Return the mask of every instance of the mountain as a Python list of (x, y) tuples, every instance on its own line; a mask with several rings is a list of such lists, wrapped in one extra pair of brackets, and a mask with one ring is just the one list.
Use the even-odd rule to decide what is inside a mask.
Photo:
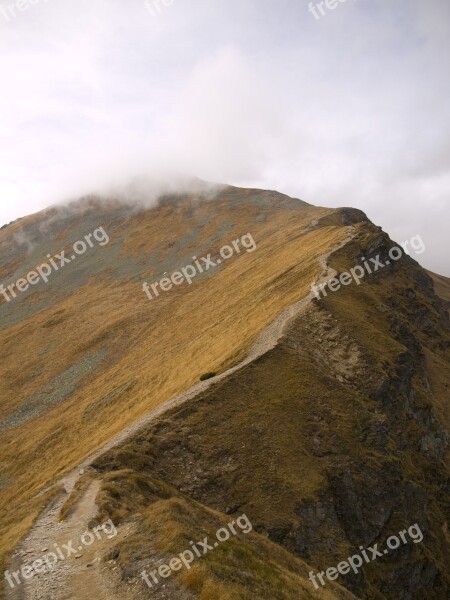
[[(156, 201), (139, 197), (139, 203), (92, 197), (21, 219), (0, 230), (1, 331), (0, 356), (3, 397), (0, 413), (2, 509), (0, 519), (2, 567), (20, 574), (21, 565), (111, 519), (118, 535), (100, 539), (53, 571), (4, 584), (5, 598), (143, 598), (211, 600), (320, 598), (399, 600), (446, 599), (449, 595), (449, 390), (450, 328), (448, 310), (449, 279), (428, 274), (412, 257), (424, 250), (411, 240), (408, 252), (393, 253), (394, 243), (359, 210), (318, 208), (276, 192), (225, 186), (167, 193)], [(150, 587), (141, 576), (204, 539), (244, 515), (251, 524), (201, 557)], [(323, 573), (368, 547), (386, 548), (386, 540), (402, 532), (410, 538), (357, 569), (315, 585), (310, 573)]]

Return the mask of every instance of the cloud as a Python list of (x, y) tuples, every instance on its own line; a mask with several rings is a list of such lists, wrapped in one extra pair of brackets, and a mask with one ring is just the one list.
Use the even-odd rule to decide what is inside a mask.
[(450, 8), (445, 0), (385, 2), (381, 0), (346, 2), (317, 22), (308, 11), (308, 2), (259, 0), (237, 1), (197, 0), (195, 5), (177, 0), (153, 18), (142, 1), (125, 4), (117, 0), (82, 0), (75, 6), (66, 0), (38, 4), (9, 24), (0, 22), (0, 58), (2, 69), (0, 172), (1, 222), (35, 211), (59, 200), (114, 186), (123, 189), (124, 182), (142, 174), (152, 181), (162, 180), (161, 173), (182, 172), (212, 181), (276, 189), (319, 205), (352, 205), (364, 210), (398, 240), (420, 233), (428, 241), (423, 263), (449, 275), (447, 241), (450, 121), (448, 111), (450, 84), (447, 74), (450, 43), (447, 30)]

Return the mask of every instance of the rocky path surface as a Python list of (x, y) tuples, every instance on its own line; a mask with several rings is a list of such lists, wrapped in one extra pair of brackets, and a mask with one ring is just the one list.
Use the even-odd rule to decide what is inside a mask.
[[(110, 568), (101, 560), (112, 548), (117, 541), (132, 533), (132, 525), (124, 525), (118, 528), (116, 537), (110, 539), (103, 531), (91, 545), (84, 545), (81, 540), (97, 510), (95, 500), (100, 484), (100, 480), (94, 480), (67, 520), (61, 523), (58, 518), (59, 512), (68, 496), (63, 493), (44, 510), (27, 536), (16, 549), (10, 563), (9, 572), (18, 571), (22, 565), (31, 563), (56, 549), (55, 543), (66, 554), (65, 546), (70, 542), (77, 551), (68, 558), (59, 560), (54, 569), (37, 574), (26, 581), (20, 573), (21, 584), (17, 584), (13, 578), (14, 587), (5, 582), (6, 596), (8, 600), (85, 600), (137, 600), (142, 597), (142, 588), (131, 590), (120, 581), (117, 567)], [(96, 458), (131, 437), (165, 412), (186, 402), (274, 348), (283, 336), (292, 320), (302, 313), (315, 296), (310, 291), (306, 296), (286, 309), (267, 327), (259, 335), (245, 359), (219, 376), (197, 384), (149, 413), (115, 436), (111, 440), (58, 482), (70, 493), (83, 471), (91, 465)], [(355, 228), (350, 226), (347, 230), (347, 238), (328, 253), (319, 258), (323, 271), (317, 283), (325, 283), (336, 276), (336, 271), (327, 264), (330, 255), (351, 241)], [(181, 590), (179, 594), (171, 592), (171, 600), (183, 600), (185, 596)], [(162, 600), (169, 597), (162, 591), (152, 597)]]
[[(94, 597), (99, 600), (131, 600), (131, 596), (113, 594), (113, 588), (107, 589), (103, 580), (101, 558), (112, 549), (112, 544), (130, 533), (131, 525), (122, 527), (120, 533), (109, 523), (104, 530), (98, 530), (98, 535), (89, 532), (88, 526), (91, 519), (96, 513), (95, 499), (100, 487), (100, 480), (95, 480), (91, 484), (71, 515), (66, 521), (60, 523), (58, 516), (61, 507), (67, 497), (62, 494), (46, 509), (15, 553), (11, 562), (10, 573), (19, 572), (20, 585), (11, 574), (14, 589), (8, 584), (6, 598), (17, 600), (90, 600)], [(21, 569), (23, 565), (32, 566), (35, 561), (40, 561), (31, 578), (25, 579)]]

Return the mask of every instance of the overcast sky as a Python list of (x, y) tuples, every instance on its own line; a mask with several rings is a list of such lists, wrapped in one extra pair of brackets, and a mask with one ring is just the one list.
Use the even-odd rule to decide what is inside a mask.
[(399, 242), (420, 234), (428, 250), (419, 259), (426, 267), (450, 276), (449, 254), (450, 178), (450, 2), (446, 0), (327, 0), (335, 9), (316, 10), (317, 20), (305, 0), (120, 0), (34, 0), (21, 13), (10, 0), (0, 5), (0, 225), (41, 209), (57, 201), (91, 191), (132, 176), (165, 168), (179, 169), (210, 181), (275, 189), (321, 206), (352, 206), (360, 208)]

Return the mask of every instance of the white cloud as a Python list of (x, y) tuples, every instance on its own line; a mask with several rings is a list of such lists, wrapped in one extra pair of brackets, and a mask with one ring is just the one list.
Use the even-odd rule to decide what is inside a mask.
[(359, 0), (344, 3), (317, 22), (308, 11), (307, 1), (235, 0), (176, 0), (153, 18), (140, 0), (125, 3), (120, 0), (81, 0), (75, 5), (67, 0), (39, 2), (9, 23), (0, 21), (0, 59), (2, 71), (2, 93), (0, 97), (0, 221), (4, 222), (39, 209), (55, 201), (134, 176), (167, 168), (188, 172), (210, 180), (277, 189), (319, 205), (352, 205), (364, 210), (398, 240), (420, 233), (428, 242), (422, 263), (449, 276), (447, 239), (450, 122), (448, 105), (449, 5), (445, 0), (384, 2)]

